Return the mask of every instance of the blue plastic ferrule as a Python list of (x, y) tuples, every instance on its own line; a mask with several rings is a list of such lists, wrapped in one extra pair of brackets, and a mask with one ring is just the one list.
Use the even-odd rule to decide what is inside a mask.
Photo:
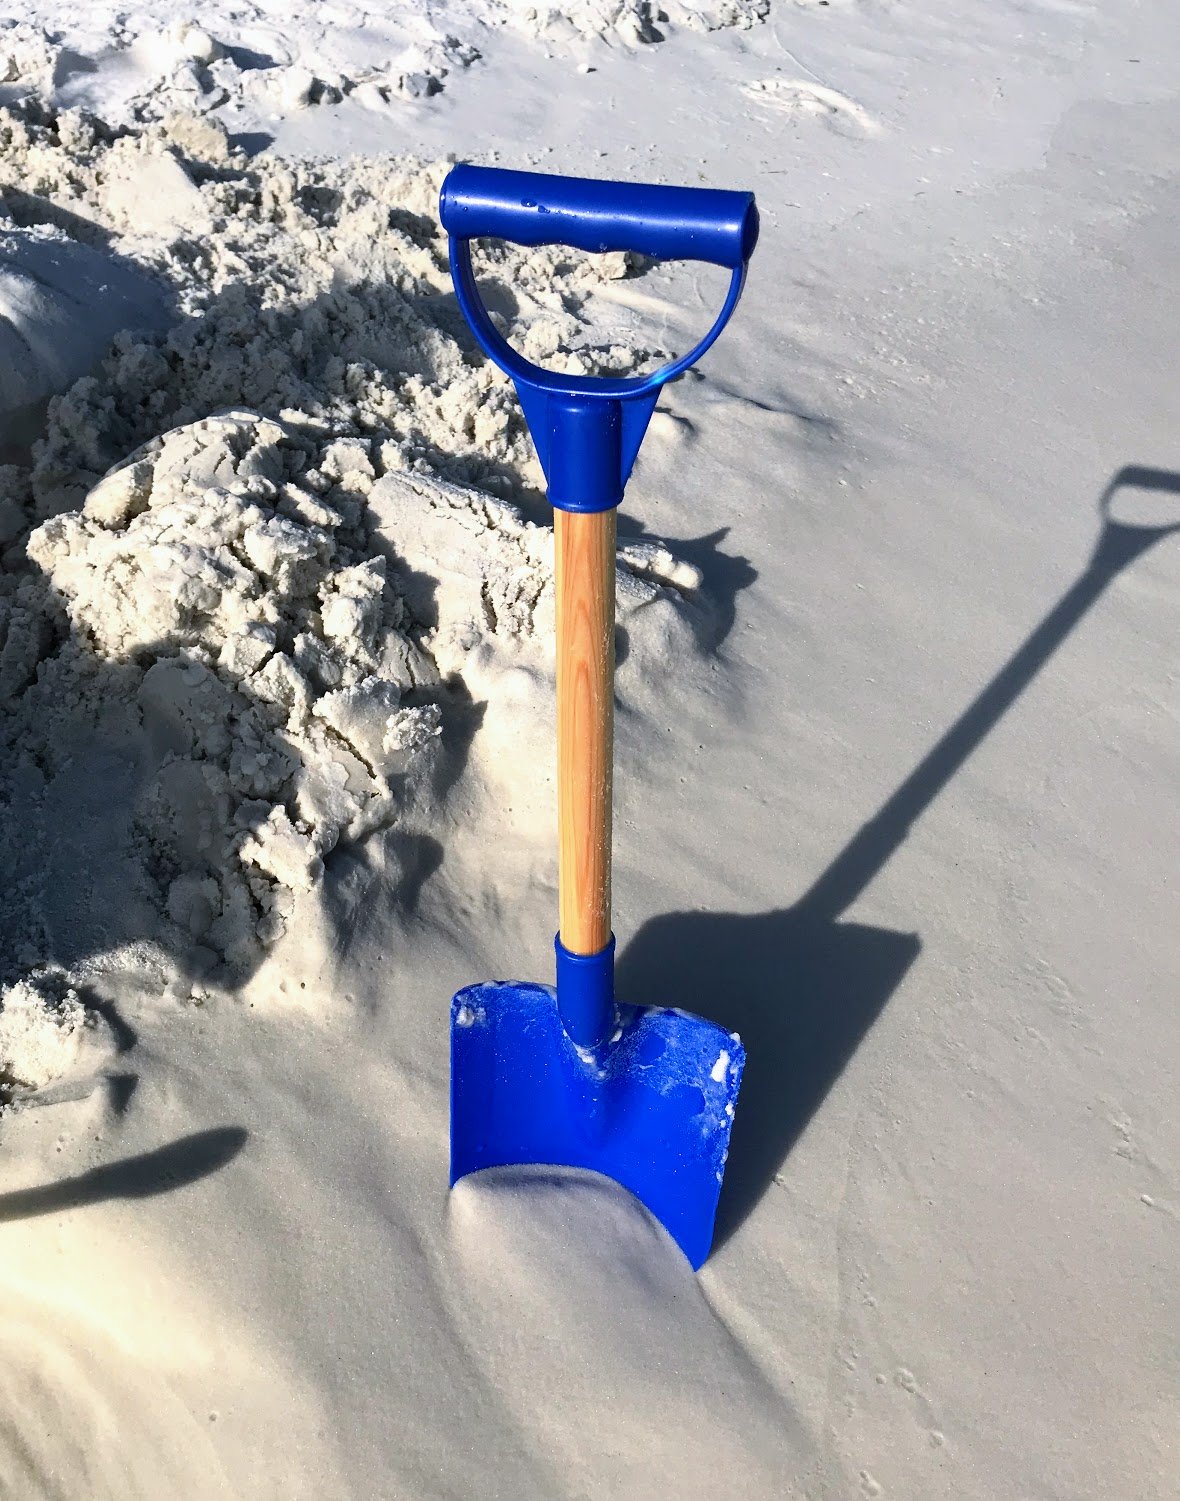
[(566, 1033), (577, 1046), (588, 1048), (596, 1047), (610, 1035), (615, 1026), (614, 983), (615, 939), (613, 933), (606, 947), (591, 956), (572, 953), (564, 946), (558, 934), (555, 938), (557, 1008)]
[(623, 423), (622, 402), (608, 395), (554, 393), (548, 397), (549, 440), (548, 495), (554, 508), (590, 514), (615, 508), (622, 501), (626, 476), (623, 470)]

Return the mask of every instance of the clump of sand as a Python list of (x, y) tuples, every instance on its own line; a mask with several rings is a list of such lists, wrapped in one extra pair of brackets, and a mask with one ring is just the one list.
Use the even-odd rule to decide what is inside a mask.
[(593, 38), (639, 46), (663, 40), (669, 29), (681, 28), (699, 31), (713, 31), (731, 27), (746, 29), (766, 19), (770, 8), (769, 0), (564, 0), (560, 5), (538, 0), (488, 0), (491, 13), (529, 35), (551, 43), (571, 43)]
[(355, 840), (392, 816), (393, 780), (438, 733), (438, 704), (406, 705), (405, 697), (438, 681), (432, 664), (410, 636), (404, 605), (386, 586), (384, 558), (371, 552), (363, 519), (364, 497), (377, 475), (370, 442), (359, 438), (324, 441), (266, 418), (234, 411), (170, 432), (135, 453), (91, 491), (81, 511), (53, 517), (32, 534), (27, 552), (68, 617), (72, 634), (18, 705), (7, 739), (20, 754), (39, 742), (51, 763), (59, 720), (77, 717), (78, 699), (62, 678), (125, 662), (120, 691), (154, 755), (156, 770), (137, 802), (136, 819), (170, 917), (197, 940), (230, 957), (280, 936), (293, 892), (313, 886), (326, 855), (342, 837)]
[[(299, 899), (317, 888), (331, 852), (392, 824), (409, 804), (431, 800), (449, 705), (459, 699), (492, 705), (485, 740), (492, 759), (543, 716), (552, 691), (552, 533), (520, 510), (541, 481), (511, 388), (473, 349), (454, 304), (435, 204), (445, 164), (387, 161), (308, 164), (239, 156), (215, 121), (183, 115), (146, 128), (114, 130), (83, 114), (30, 104), (0, 113), (0, 171), (29, 188), (10, 201), (15, 216), (58, 237), (105, 235), (113, 251), (166, 286), (179, 315), (166, 332), (123, 332), (93, 371), (54, 399), (29, 462), (0, 469), (6, 569), (0, 573), (0, 800), (7, 810), (2, 845), (17, 876), (0, 899), (0, 946), (8, 969), (48, 960), (69, 965), (142, 942), (162, 943), (192, 974), (251, 963), (290, 928)], [(580, 258), (558, 248), (489, 247), (479, 266), (492, 305), (511, 315), (530, 358), (575, 372), (632, 370), (652, 352), (590, 325), (594, 288), (633, 269), (628, 257)], [(632, 543), (620, 552), (619, 614), (631, 637), (630, 674), (664, 660), (691, 629), (699, 576), (658, 544)]]
[(94, 1014), (88, 1012), (76, 990), (53, 973), (30, 976), (0, 990), (0, 1106), (49, 1085), (76, 1070), (86, 1054), (96, 1028)]

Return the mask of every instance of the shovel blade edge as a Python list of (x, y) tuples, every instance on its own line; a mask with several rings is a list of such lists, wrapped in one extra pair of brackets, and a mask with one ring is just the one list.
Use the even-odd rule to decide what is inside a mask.
[(575, 1046), (562, 1025), (553, 988), (529, 983), (494, 982), (466, 987), (453, 997), (451, 1015), (451, 1183), (487, 1167), (527, 1164), (575, 1167), (603, 1174), (629, 1190), (664, 1225), (696, 1270), (708, 1257), (745, 1053), (736, 1034), (694, 1015), (674, 1008), (619, 1006), (616, 1033), (593, 1049)]

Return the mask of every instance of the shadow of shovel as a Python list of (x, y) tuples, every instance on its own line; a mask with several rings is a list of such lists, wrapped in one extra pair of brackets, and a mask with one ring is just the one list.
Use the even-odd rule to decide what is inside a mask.
[(717, 1219), (717, 1244), (732, 1235), (762, 1197), (810, 1119), (920, 952), (919, 936), (840, 920), (906, 840), (910, 830), (1119, 574), (1161, 540), (1180, 531), (1180, 521), (1156, 525), (1118, 518), (1115, 505), (1137, 491), (1140, 498), (1180, 497), (1180, 473), (1128, 465), (1113, 476), (1098, 504), (1102, 528), (1083, 572), (969, 706), (793, 906), (760, 914), (677, 912), (650, 920), (637, 933), (619, 962), (619, 993), (675, 995), (677, 1004), (741, 1034), (748, 1055)]

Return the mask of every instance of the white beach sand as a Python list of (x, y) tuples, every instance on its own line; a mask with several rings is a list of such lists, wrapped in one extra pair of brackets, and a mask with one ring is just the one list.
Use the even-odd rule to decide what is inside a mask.
[[(0, 406), (22, 414), (0, 480), (0, 1496), (82, 1498), (860, 1498), (1171, 1498), (1180, 1436), (1180, 1155), (1175, 1112), (1180, 713), (1174, 645), (1180, 558), (1180, 412), (1175, 376), (1180, 35), (1163, 0), (1126, 8), (1045, 0), (720, 0), (433, 3), (118, 7), (32, 0), (0, 25), (0, 292), (75, 258), (88, 289), (0, 301)], [(666, 390), (620, 515), (615, 922), (626, 998), (688, 1007), (741, 1032), (749, 1056), (713, 1257), (697, 1277), (651, 1217), (611, 1183), (547, 1169), (481, 1175), (447, 1194), (447, 1005), (459, 986), (498, 975), (548, 980), (554, 919), (551, 540), (539, 476), (510, 387), (475, 358), (453, 302), (433, 203), (449, 158), (755, 190), (764, 226), (742, 307), (698, 372)], [(480, 263), (491, 300), (536, 359), (627, 372), (688, 344), (716, 308), (721, 272), (492, 248)]]

